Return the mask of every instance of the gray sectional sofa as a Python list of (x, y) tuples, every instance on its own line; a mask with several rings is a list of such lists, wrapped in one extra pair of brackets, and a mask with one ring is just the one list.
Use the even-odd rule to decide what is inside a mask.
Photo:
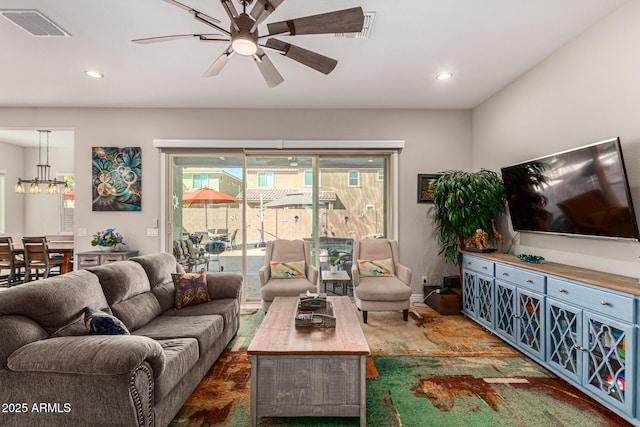
[[(165, 253), (158, 253), (24, 284), (0, 292), (0, 405), (0, 426), (83, 426), (165, 426), (169, 423), (238, 330), (239, 322), (242, 276), (234, 273), (207, 273), (207, 285), (212, 301), (178, 310), (174, 308), (174, 287), (170, 273), (183, 272), (174, 257)], [(87, 305), (112, 313), (125, 324), (131, 335), (87, 335), (82, 312)]]

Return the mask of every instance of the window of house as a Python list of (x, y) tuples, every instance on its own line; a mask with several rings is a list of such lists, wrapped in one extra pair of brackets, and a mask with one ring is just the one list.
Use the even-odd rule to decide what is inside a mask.
[(193, 177), (193, 189), (198, 189), (202, 188), (207, 187), (209, 186), (208, 179), (208, 175), (206, 174), (194, 174)]
[(377, 181), (384, 181), (384, 170), (378, 170), (377, 173)]
[(0, 233), (5, 233), (5, 218), (6, 212), (5, 214), (6, 208), (5, 198), (6, 188), (5, 190), (6, 182), (6, 171), (0, 170)]
[(349, 170), (348, 175), (348, 186), (351, 187), (359, 187), (360, 185), (360, 171), (358, 170)]
[(273, 172), (258, 172), (257, 175), (257, 187), (260, 188), (274, 188), (274, 176)]
[[(303, 186), (307, 187), (311, 187), (313, 184), (313, 171), (311, 170), (304, 170)], [(318, 186), (320, 186), (320, 173), (318, 173)]]

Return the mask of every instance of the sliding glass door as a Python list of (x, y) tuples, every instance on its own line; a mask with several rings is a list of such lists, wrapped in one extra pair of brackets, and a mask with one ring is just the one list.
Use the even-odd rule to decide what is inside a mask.
[[(263, 264), (266, 242), (281, 239), (304, 239), (311, 243), (314, 264), (321, 269), (328, 269), (328, 258), (337, 257), (339, 268), (351, 272), (353, 242), (359, 239), (390, 237), (389, 175), (391, 154), (337, 153), (265, 153), (257, 151), (230, 154), (218, 152), (191, 154), (172, 154), (168, 156), (171, 209), (169, 215), (172, 228), (172, 240), (191, 239), (200, 253), (208, 258), (208, 270), (243, 273), (245, 285), (244, 298), (248, 301), (260, 301), (258, 271)], [(205, 188), (219, 193), (205, 193)]]

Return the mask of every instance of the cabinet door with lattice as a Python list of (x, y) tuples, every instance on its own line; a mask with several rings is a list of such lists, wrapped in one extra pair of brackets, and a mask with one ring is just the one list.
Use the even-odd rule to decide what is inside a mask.
[(632, 414), (633, 410), (634, 386), (634, 381), (627, 382), (625, 378), (633, 378), (635, 374), (635, 343), (634, 326), (626, 323), (613, 320), (585, 310), (583, 318), (585, 325), (583, 329), (583, 349), (585, 353), (585, 360), (583, 370), (583, 383), (586, 388), (627, 413)]

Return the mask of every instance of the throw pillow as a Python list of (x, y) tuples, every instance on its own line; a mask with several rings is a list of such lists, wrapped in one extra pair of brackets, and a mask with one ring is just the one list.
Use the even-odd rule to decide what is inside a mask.
[(271, 277), (276, 279), (299, 278), (305, 278), (305, 262), (303, 259), (302, 261), (282, 262), (272, 261), (270, 262), (271, 270)]
[(129, 335), (129, 332), (123, 322), (116, 317), (105, 312), (91, 307), (85, 307), (84, 312), (85, 326), (90, 335)]
[(180, 309), (184, 307), (200, 304), (206, 302), (211, 301), (211, 297), (208, 291), (206, 276), (206, 272), (204, 269), (196, 273), (189, 273), (179, 274), (173, 273), (172, 277), (175, 289), (175, 308)]
[(358, 259), (358, 266), (359, 272), (361, 276), (374, 276), (378, 277), (383, 276), (394, 276), (394, 268), (393, 263), (391, 258), (388, 259), (380, 260), (362, 260)]

